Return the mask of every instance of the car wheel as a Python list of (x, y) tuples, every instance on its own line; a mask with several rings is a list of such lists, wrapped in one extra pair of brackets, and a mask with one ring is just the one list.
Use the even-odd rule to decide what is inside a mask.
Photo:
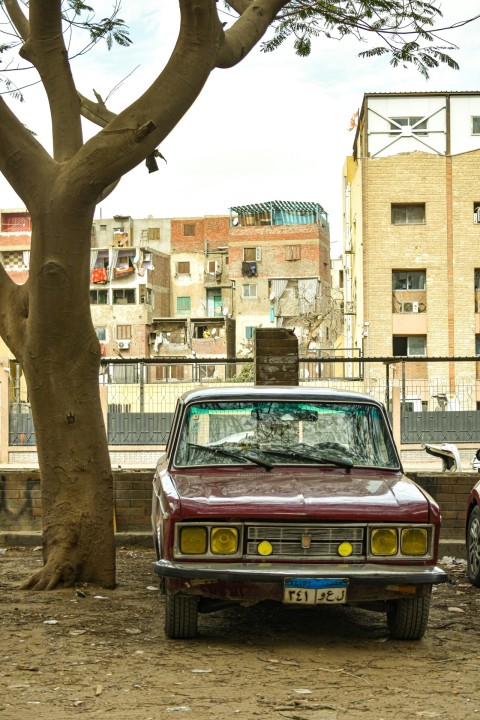
[(393, 601), (387, 615), (388, 627), (393, 638), (403, 640), (419, 640), (424, 635), (428, 622), (430, 603), (430, 594), (425, 597), (402, 599)]
[(165, 633), (168, 638), (175, 639), (187, 639), (195, 637), (197, 630), (197, 618), (198, 612), (196, 596), (180, 595), (182, 594), (170, 595), (165, 595)]
[(477, 505), (471, 512), (468, 523), (467, 536), (467, 576), (471, 583), (476, 587), (480, 587), (480, 509)]

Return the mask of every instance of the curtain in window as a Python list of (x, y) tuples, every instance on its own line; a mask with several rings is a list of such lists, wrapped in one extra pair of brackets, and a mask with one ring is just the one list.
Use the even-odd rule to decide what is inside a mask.
[(119, 248), (113, 247), (111, 250), (110, 264), (108, 270), (108, 280), (111, 281), (118, 261), (119, 252)]
[(286, 279), (276, 279), (271, 281), (272, 292), (274, 295), (274, 307), (275, 315), (278, 316), (280, 309), (280, 300), (287, 286), (288, 282)]
[(96, 264), (98, 256), (98, 250), (94, 249), (91, 249), (90, 266), (90, 270), (91, 272), (94, 268)]

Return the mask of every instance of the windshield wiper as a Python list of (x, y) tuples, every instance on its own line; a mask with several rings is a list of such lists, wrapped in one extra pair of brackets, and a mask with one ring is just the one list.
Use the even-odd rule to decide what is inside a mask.
[(259, 466), (264, 467), (268, 471), (274, 469), (272, 465), (259, 459), (243, 453), (243, 454), (233, 452), (229, 450), (223, 449), (217, 446), (213, 447), (211, 446), (198, 444), (189, 442), (187, 446), (202, 450), (206, 450), (214, 455), (219, 455), (243, 461), (247, 460)]
[(330, 457), (321, 457), (290, 450), (262, 449), (261, 452), (270, 455), (285, 457), (318, 463), (327, 463), (344, 468), (349, 472), (353, 466), (353, 462), (349, 459), (334, 459)]

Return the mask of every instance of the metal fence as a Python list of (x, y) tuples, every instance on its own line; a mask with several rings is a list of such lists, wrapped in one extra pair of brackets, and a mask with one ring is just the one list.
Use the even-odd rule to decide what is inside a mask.
[[(480, 443), (480, 386), (477, 377), (477, 358), (430, 358), (418, 359), (338, 357), (332, 357), (305, 358), (300, 361), (299, 373), (301, 385), (348, 390), (367, 393), (384, 403), (391, 413), (396, 388), (400, 400), (401, 422), (400, 436), (402, 445), (430, 442)], [(160, 446), (166, 444), (177, 398), (186, 391), (200, 386), (253, 384), (253, 360), (218, 361), (197, 359), (165, 362), (140, 360), (133, 362), (118, 360), (102, 361), (100, 379), (101, 391), (106, 395), (108, 443), (113, 446)], [(9, 424), (9, 445), (35, 446), (35, 432), (28, 402), (20, 402), (17, 396), (10, 401)], [(415, 377), (423, 372), (424, 377)]]

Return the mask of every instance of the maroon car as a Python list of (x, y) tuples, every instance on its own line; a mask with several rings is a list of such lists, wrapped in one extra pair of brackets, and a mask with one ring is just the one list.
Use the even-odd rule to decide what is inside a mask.
[(391, 636), (413, 641), (422, 637), (427, 626), (432, 585), (448, 580), (446, 573), (436, 566), (440, 527), (439, 507), (429, 495), (404, 475), (383, 405), (366, 395), (313, 388), (260, 386), (204, 389), (186, 393), (177, 402), (169, 440), (154, 477), (152, 519), (157, 560), (155, 566), (165, 598), (165, 633), (172, 638), (192, 638), (197, 632), (197, 614), (223, 608), (232, 603), (249, 604), (268, 600), (291, 605), (359, 605), (386, 612)]
[[(467, 560), (467, 575), (471, 583), (476, 587), (480, 587), (480, 480), (472, 489), (469, 496), (467, 507), (466, 538)], [(474, 460), (480, 461), (480, 449), (476, 454)]]

